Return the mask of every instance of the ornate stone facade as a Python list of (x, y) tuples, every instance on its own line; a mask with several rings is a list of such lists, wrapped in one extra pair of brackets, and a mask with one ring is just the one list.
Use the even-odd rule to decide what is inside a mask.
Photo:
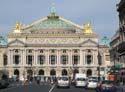
[(91, 24), (87, 24), (85, 28), (56, 15), (54, 12), (50, 12), (52, 13), (48, 16), (35, 22), (30, 25), (23, 27), (20, 23), (16, 24), (14, 31), (8, 35), (8, 41), (7, 54), (8, 62), (6, 66), (10, 76), (16, 75), (20, 77), (19, 78), (23, 77), (39, 75), (50, 76), (58, 76), (67, 75), (71, 77), (73, 77), (74, 74), (78, 72), (87, 74), (87, 76), (96, 75), (98, 74), (97, 67), (99, 66), (98, 64), (98, 60), (97, 56), (99, 51), (102, 57), (101, 62), (102, 62), (100, 70), (101, 75), (104, 76), (107, 74), (106, 69), (107, 69), (107, 65), (110, 60), (106, 58), (110, 55), (109, 54), (108, 50), (109, 48), (103, 45), (99, 45), (98, 39), (98, 35), (92, 32)]

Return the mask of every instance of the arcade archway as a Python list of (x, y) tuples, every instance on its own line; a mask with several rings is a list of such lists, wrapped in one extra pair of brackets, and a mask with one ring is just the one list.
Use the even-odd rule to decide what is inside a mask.
[(19, 70), (17, 69), (15, 70), (14, 71), (14, 76), (15, 74), (18, 78), (19, 76)]
[(68, 75), (67, 70), (63, 69), (62, 72), (62, 76), (67, 76)]
[(50, 72), (50, 76), (56, 76), (56, 72), (53, 68)]
[(87, 76), (92, 76), (92, 71), (93, 70), (89, 69), (87, 71)]
[(42, 70), (39, 70), (39, 75), (44, 75), (44, 70), (40, 69)]

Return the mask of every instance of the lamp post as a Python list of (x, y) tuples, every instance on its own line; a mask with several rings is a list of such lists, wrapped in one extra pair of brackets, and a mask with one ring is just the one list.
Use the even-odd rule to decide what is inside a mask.
[(101, 56), (99, 50), (99, 44), (98, 47), (98, 57), (97, 55), (98, 59), (98, 81), (100, 81), (100, 70), (101, 60)]

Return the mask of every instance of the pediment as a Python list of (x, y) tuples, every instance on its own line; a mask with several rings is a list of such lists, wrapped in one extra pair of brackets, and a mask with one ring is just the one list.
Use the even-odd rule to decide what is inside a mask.
[(90, 39), (89, 39), (87, 40), (86, 40), (79, 45), (81, 46), (98, 46), (98, 43)]
[(21, 41), (17, 39), (15, 40), (14, 40), (8, 43), (8, 46), (15, 46), (20, 47), (21, 46), (25, 46), (24, 42)]

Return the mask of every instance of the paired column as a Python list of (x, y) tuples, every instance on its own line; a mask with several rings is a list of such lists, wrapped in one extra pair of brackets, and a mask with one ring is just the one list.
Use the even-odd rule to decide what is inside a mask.
[(59, 66), (61, 64), (60, 59), (60, 49), (58, 49), (57, 52), (57, 66)]

